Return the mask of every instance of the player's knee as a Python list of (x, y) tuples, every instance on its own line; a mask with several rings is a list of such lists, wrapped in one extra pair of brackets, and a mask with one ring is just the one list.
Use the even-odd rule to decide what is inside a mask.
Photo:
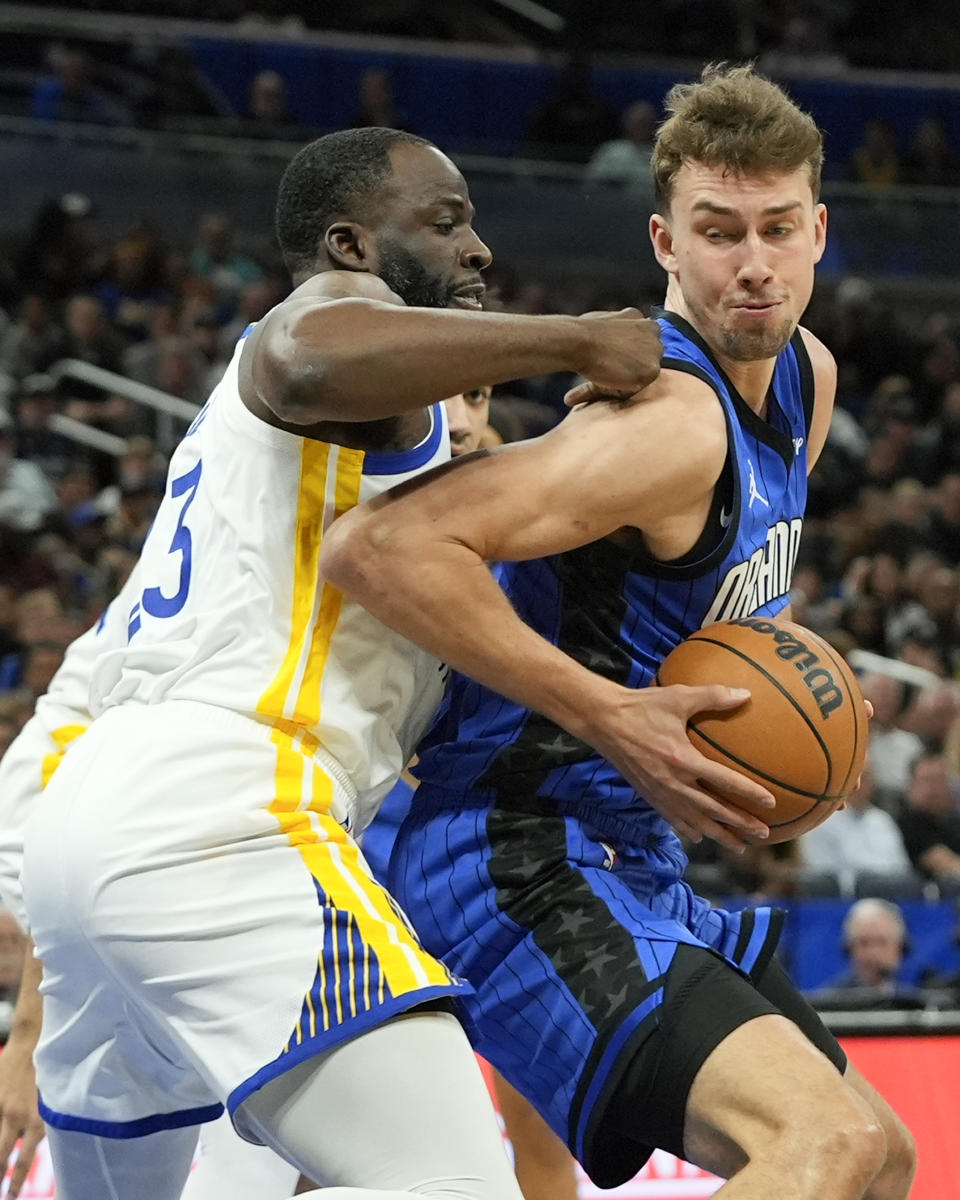
[(882, 1125), (870, 1111), (852, 1095), (840, 1099), (821, 1114), (807, 1146), (808, 1155), (812, 1154), (824, 1165), (826, 1178), (839, 1173), (855, 1182), (860, 1189), (856, 1194), (860, 1194), (883, 1168), (888, 1154), (887, 1137)]
[(886, 1130), (886, 1156), (882, 1172), (884, 1187), (883, 1194), (884, 1200), (906, 1200), (910, 1193), (911, 1185), (917, 1170), (917, 1150), (915, 1140), (903, 1122), (897, 1119)]

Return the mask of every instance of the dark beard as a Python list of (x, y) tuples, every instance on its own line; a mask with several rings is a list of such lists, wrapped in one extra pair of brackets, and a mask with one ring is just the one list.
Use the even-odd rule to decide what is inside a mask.
[(450, 281), (429, 273), (415, 256), (397, 242), (382, 238), (378, 244), (379, 264), (378, 276), (409, 306), (436, 308), (446, 308), (449, 304), (453, 291)]

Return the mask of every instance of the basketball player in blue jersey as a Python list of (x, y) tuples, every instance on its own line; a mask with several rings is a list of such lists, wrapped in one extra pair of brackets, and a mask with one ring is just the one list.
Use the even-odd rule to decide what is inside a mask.
[[(473, 456), (346, 515), (321, 555), (328, 576), (382, 619), (456, 668), (440, 718), (420, 750), (420, 784), (391, 859), (390, 883), (427, 946), (476, 989), (464, 1002), (477, 1049), (537, 1106), (600, 1186), (624, 1182), (660, 1146), (727, 1178), (717, 1195), (734, 1200), (906, 1200), (915, 1166), (912, 1138), (886, 1103), (861, 1077), (773, 959), (780, 918), (767, 908), (736, 914), (712, 909), (685, 885), (680, 833), (696, 833), (682, 798), (661, 796), (656, 771), (637, 789), (624, 778), (620, 753), (597, 728), (616, 729), (619, 706), (649, 683), (668, 650), (704, 624), (719, 619), (784, 613), (803, 515), (807, 475), (827, 438), (836, 370), (827, 349), (798, 326), (826, 240), (826, 213), (818, 198), (823, 149), (819, 131), (779, 88), (747, 68), (707, 68), (699, 82), (673, 88), (652, 159), (659, 206), (649, 225), (655, 253), (669, 280), (659, 320), (665, 349), (662, 374), (641, 396), (581, 406), (544, 438)], [(731, 845), (740, 835), (719, 825), (705, 832)], [(588, 381), (570, 398), (595, 401), (599, 391)]]
[[(357, 503), (450, 458), (440, 399), (487, 383), (559, 369), (579, 371), (599, 387), (635, 391), (659, 373), (660, 330), (635, 312), (533, 318), (479, 311), (489, 252), (474, 230), (467, 185), (450, 160), (429, 143), (398, 131), (369, 129), (330, 135), (302, 149), (280, 181), (276, 228), (296, 289), (241, 341), (222, 379), (172, 456), (167, 489), (138, 565), (140, 593), (124, 616), (121, 643), (93, 663), (89, 700), (93, 722), (72, 747), (36, 804), (24, 837), (24, 903), (43, 972), (43, 1029), (34, 1060), (60, 1200), (177, 1200), (187, 1174), (199, 1126), (227, 1107), (238, 1130), (328, 1187), (323, 1200), (395, 1200), (412, 1192), (442, 1200), (505, 1200), (519, 1196), (475, 1059), (449, 1004), (470, 988), (424, 949), (393, 900), (372, 878), (355, 843), (427, 727), (442, 696), (444, 672), (435, 658), (389, 630), (327, 583), (318, 567), (320, 548), (333, 519)], [(764, 789), (693, 754), (683, 732), (692, 711), (740, 702), (726, 688), (627, 694), (631, 718), (607, 730), (600, 747), (617, 742), (627, 776), (639, 782), (659, 752), (663, 802), (684, 802), (688, 766), (734, 796), (764, 797)], [(746, 831), (759, 823), (698, 792), (695, 811), (724, 811)], [(689, 747), (684, 769), (675, 769), (664, 747)], [(658, 750), (645, 744), (655, 723), (668, 729)]]

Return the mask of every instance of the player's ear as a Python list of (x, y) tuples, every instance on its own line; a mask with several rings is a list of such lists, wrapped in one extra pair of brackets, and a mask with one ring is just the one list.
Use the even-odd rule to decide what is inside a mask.
[(325, 244), (328, 254), (336, 267), (354, 271), (371, 269), (368, 259), (369, 237), (363, 226), (355, 222), (343, 221), (330, 225), (325, 234)]
[(676, 256), (674, 252), (672, 233), (668, 219), (660, 213), (655, 212), (650, 216), (649, 231), (655, 256), (660, 266), (669, 273), (674, 273), (676, 269)]
[(827, 225), (827, 211), (825, 206), (821, 203), (816, 205), (814, 212), (815, 223), (814, 232), (815, 243), (814, 256), (814, 262), (818, 263), (822, 257), (826, 245)]

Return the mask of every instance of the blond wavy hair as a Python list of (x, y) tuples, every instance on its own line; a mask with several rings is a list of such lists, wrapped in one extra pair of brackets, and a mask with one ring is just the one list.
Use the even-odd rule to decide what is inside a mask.
[(806, 166), (815, 201), (819, 196), (823, 159), (823, 136), (810, 115), (802, 111), (778, 85), (756, 73), (752, 65), (710, 64), (704, 68), (699, 82), (676, 84), (665, 97), (666, 120), (660, 126), (655, 141), (651, 166), (658, 205), (668, 210), (677, 174), (686, 160), (725, 168), (737, 175), (755, 175), (773, 171), (789, 172)]

